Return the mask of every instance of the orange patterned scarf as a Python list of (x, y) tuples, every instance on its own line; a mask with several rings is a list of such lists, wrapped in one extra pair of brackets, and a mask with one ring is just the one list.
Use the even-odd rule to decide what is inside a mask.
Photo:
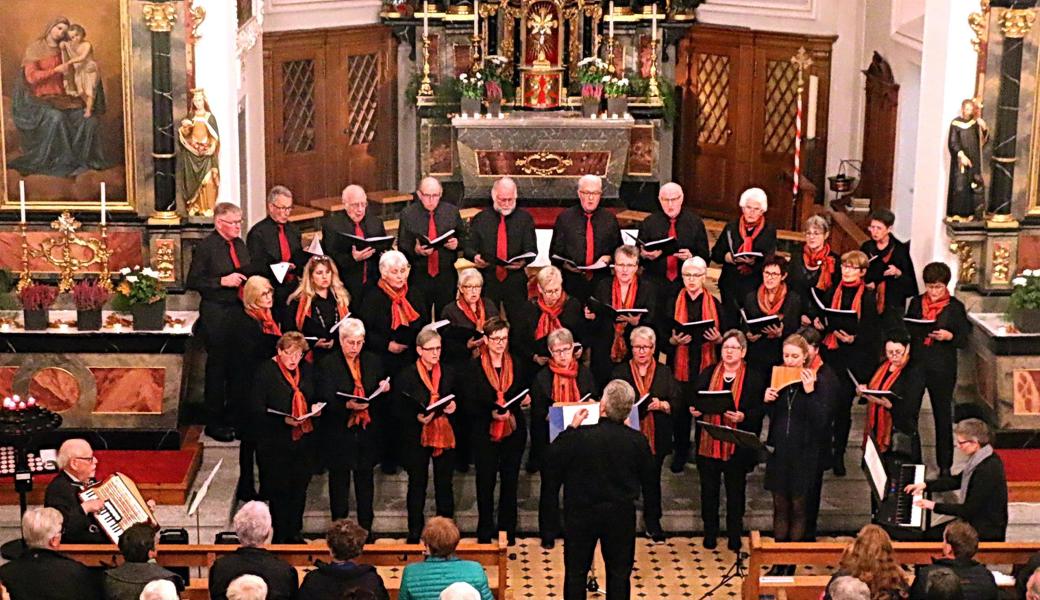
[[(742, 253), (754, 251), (753, 245), (755, 240), (764, 228), (765, 222), (764, 214), (759, 219), (753, 228), (747, 224), (745, 218), (741, 216), (738, 223), (738, 232), (741, 238), (741, 243), (736, 253)], [(738, 273), (745, 275), (752, 273), (752, 266), (747, 264), (737, 264)]]
[[(944, 290), (943, 296), (939, 299), (933, 302), (926, 293), (922, 298), (922, 318), (928, 320), (937, 320), (940, 313), (950, 304), (950, 295), (948, 290)], [(924, 340), (924, 345), (929, 346), (933, 344), (934, 338), (927, 336)]]
[[(687, 382), (691, 379), (689, 359), (689, 345), (681, 345), (676, 347), (675, 356), (674, 374), (677, 381)], [(701, 294), (701, 320), (711, 319), (715, 321), (715, 326), (719, 327), (719, 320), (714, 298), (702, 289)], [(705, 341), (700, 344), (700, 360), (698, 373), (715, 363), (716, 359), (714, 343)], [(689, 315), (687, 307), (688, 293), (686, 289), (681, 289), (677, 298), (674, 315), (675, 320), (682, 323), (689, 322)]]
[[(308, 406), (306, 398), (299, 387), (300, 377), (299, 367), (292, 372), (286, 369), (277, 356), (272, 360), (274, 360), (283, 376), (292, 389), (293, 395), (291, 402), (291, 413), (294, 418), (300, 418), (308, 412)], [(293, 427), (292, 432), (292, 440), (297, 441), (301, 439), (304, 434), (309, 433), (313, 430), (313, 425), (310, 419), (306, 419)]]
[(757, 292), (757, 299), (759, 308), (765, 316), (772, 315), (777, 315), (783, 307), (787, 294), (788, 289), (786, 283), (781, 283), (779, 287), (772, 293), (767, 290), (764, 284), (760, 286)]
[[(503, 354), (501, 371), (497, 370), (493, 365), (490, 353), (485, 349), (481, 353), (480, 357), (483, 370), (489, 384), (496, 393), (496, 404), (503, 407), (506, 401), (505, 394), (512, 385), (514, 375), (512, 358), (508, 352)], [(498, 442), (512, 434), (516, 427), (516, 422), (513, 414), (509, 413), (508, 419), (504, 420), (491, 419), (489, 434), (492, 441)]]
[[(634, 360), (629, 360), (630, 370), (637, 393), (637, 400), (645, 395), (651, 394), (650, 393), (656, 369), (656, 361), (651, 360), (645, 376), (639, 375), (639, 368)], [(648, 441), (652, 452), (655, 456), (657, 452), (656, 446), (654, 417), (648, 410), (644, 418), (640, 419), (640, 429)], [(645, 402), (650, 402), (648, 398)]]
[[(455, 435), (448, 417), (442, 413), (434, 417), (430, 422), (423, 425), (421, 436), (421, 446), (433, 448), (433, 456), (440, 456), (444, 451), (455, 447)], [(420, 379), (429, 393), (429, 399), (428, 406), (434, 404), (440, 399), (439, 388), (441, 373), (440, 363), (434, 365), (428, 373), (420, 359), (417, 363), (417, 369)]]
[[(863, 441), (864, 447), (868, 435), (873, 432), (879, 453), (884, 453), (891, 445), (893, 423), (891, 411), (877, 403), (869, 403)], [(886, 360), (876, 371), (870, 381), (868, 388), (874, 390), (890, 390), (892, 385), (897, 381), (908, 361), (906, 356), (900, 365), (893, 365), (892, 361)], [(892, 373), (888, 371), (894, 366)]]
[(464, 301), (460, 293), (456, 302), (457, 305), (466, 317), (468, 319), (475, 324), (475, 328), (479, 331), (483, 330), (486, 318), (486, 312), (483, 299), (478, 299), (476, 312), (475, 313), (468, 303)]
[[(353, 395), (366, 398), (366, 394), (363, 383), (360, 361), (359, 356), (352, 359), (346, 359), (348, 368), (354, 382)], [(368, 408), (353, 411), (348, 420), (347, 428), (359, 425), (364, 429), (367, 429), (367, 425), (371, 422), (371, 418)]]
[(578, 366), (577, 361), (573, 359), (568, 367), (562, 367), (554, 359), (550, 359), (549, 363), (549, 367), (553, 375), (551, 398), (554, 403), (571, 403), (580, 401), (581, 395), (577, 383)]
[[(613, 308), (618, 309), (627, 309), (634, 308), (635, 301), (638, 290), (638, 278), (633, 279), (629, 286), (628, 292), (627, 296), (622, 299), (622, 292), (620, 283), (615, 276), (612, 284), (611, 301)], [(613, 324), (614, 330), (614, 335), (610, 351), (610, 357), (612, 362), (619, 363), (624, 359), (628, 352), (628, 348), (626, 343), (624, 334), (627, 323), (623, 322), (616, 322)]]
[(540, 314), (535, 332), (534, 339), (538, 341), (553, 331), (563, 327), (559, 319), (568, 296), (563, 292), (556, 305), (552, 306), (547, 305), (542, 294), (538, 293), (537, 303), (540, 310)]
[(407, 299), (408, 287), (406, 283), (399, 291), (395, 291), (385, 280), (381, 278), (378, 283), (378, 287), (391, 299), (391, 329), (395, 330), (403, 325), (407, 325), (419, 318), (419, 314), (410, 303)]
[(270, 309), (249, 309), (245, 311), (247, 315), (258, 322), (261, 326), (263, 334), (272, 335), (281, 337), (282, 333), (281, 328), (274, 320)]
[[(722, 460), (730, 460), (735, 450), (735, 444), (727, 442), (721, 442), (705, 432), (701, 432), (699, 441), (698, 450), (699, 455)], [(745, 378), (746, 365), (742, 362), (736, 373), (730, 388), (734, 399), (735, 409), (739, 411), (741, 394)], [(715, 368), (711, 377), (708, 390), (713, 391), (721, 391), (726, 389), (724, 380), (725, 370), (724, 364), (720, 363)], [(702, 418), (705, 422), (716, 425), (723, 425), (722, 415), (704, 415)]]
[(815, 287), (820, 290), (825, 291), (831, 287), (832, 281), (832, 275), (835, 270), (835, 261), (834, 257), (831, 253), (831, 248), (829, 243), (825, 243), (822, 247), (815, 252), (809, 249), (808, 245), (803, 245), (803, 263), (807, 271), (819, 270), (819, 275)]

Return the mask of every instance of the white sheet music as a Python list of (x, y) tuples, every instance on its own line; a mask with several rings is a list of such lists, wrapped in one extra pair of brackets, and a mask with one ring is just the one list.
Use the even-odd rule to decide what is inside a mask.
[(867, 436), (866, 444), (864, 448), (864, 461), (867, 467), (870, 478), (880, 501), (884, 500), (887, 489), (887, 476), (882, 461), (872, 437)]

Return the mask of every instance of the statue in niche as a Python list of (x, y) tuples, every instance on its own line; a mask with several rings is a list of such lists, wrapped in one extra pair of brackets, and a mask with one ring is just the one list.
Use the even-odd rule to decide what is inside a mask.
[(973, 221), (984, 204), (984, 183), (982, 175), (982, 149), (988, 140), (988, 127), (979, 113), (978, 106), (974, 100), (968, 98), (962, 102), (960, 115), (950, 123), (948, 146), (951, 158), (948, 192), (947, 211), (947, 220), (951, 222)]
[(211, 217), (217, 201), (220, 179), (218, 162), (219, 154), (219, 136), (217, 123), (202, 89), (194, 89), (192, 93), (192, 112), (189, 118), (182, 121), (178, 130), (178, 139), (179, 143), (178, 160), (180, 168), (178, 172), (178, 183), (189, 215)]

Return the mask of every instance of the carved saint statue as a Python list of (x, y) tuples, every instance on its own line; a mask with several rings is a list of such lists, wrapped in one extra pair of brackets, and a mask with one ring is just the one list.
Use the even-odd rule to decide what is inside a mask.
[(975, 102), (969, 98), (961, 102), (961, 114), (950, 123), (948, 146), (951, 157), (947, 207), (947, 219), (951, 221), (971, 221), (983, 205), (984, 195), (984, 184), (982, 174), (982, 148), (988, 140), (988, 128), (981, 116)]
[(194, 89), (192, 93), (192, 111), (190, 118), (182, 120), (178, 132), (179, 149), (178, 154), (178, 183), (189, 215), (211, 217), (217, 200), (220, 179), (218, 163), (219, 151), (219, 136), (216, 119), (211, 112), (203, 89)]

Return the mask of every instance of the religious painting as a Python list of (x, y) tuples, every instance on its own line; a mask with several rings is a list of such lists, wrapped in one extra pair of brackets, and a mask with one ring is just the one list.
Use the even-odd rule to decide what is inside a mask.
[(1014, 388), (1013, 399), (1013, 415), (1040, 415), (1040, 370), (1016, 369), (1013, 372), (1013, 384)]
[(530, 4), (524, 17), (523, 60), (524, 65), (544, 68), (560, 66), (562, 55), (562, 17), (560, 9), (556, 2), (549, 0), (538, 0)]
[(456, 77), (464, 73), (468, 73), (472, 66), (472, 48), (470, 44), (453, 44), (452, 47), (453, 70)]
[(100, 184), (106, 182), (108, 205), (111, 210), (133, 211), (133, 158), (132, 146), (129, 0), (4, 0), (4, 35), (0, 37), (0, 160), (3, 176), (0, 206), (5, 210), (19, 210), (19, 181), (24, 181), (27, 207), (41, 210), (99, 208)]
[(630, 141), (626, 174), (633, 176), (654, 176), (654, 156), (655, 152), (654, 127), (651, 123), (650, 125), (634, 125), (630, 132)]
[(426, 124), (428, 145), (425, 158), (426, 162), (423, 171), (426, 176), (451, 176), (454, 172), (454, 130), (450, 124)]

